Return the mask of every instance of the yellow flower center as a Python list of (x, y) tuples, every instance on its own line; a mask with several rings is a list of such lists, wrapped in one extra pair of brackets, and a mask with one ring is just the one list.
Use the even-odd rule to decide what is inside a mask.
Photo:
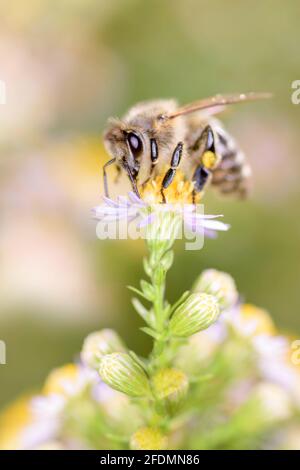
[(185, 392), (188, 386), (187, 376), (181, 371), (177, 369), (173, 369), (169, 368), (170, 369), (162, 369), (154, 376), (153, 381), (154, 388), (159, 398), (164, 398), (170, 396), (179, 392)]
[[(168, 188), (163, 191), (165, 198), (167, 204), (186, 204), (199, 203), (202, 196), (202, 192), (198, 193), (194, 193), (194, 183), (191, 181), (187, 181), (183, 173), (177, 169), (174, 179)], [(163, 171), (162, 174), (150, 179), (143, 185), (139, 187), (140, 197), (149, 204), (157, 204), (163, 202), (162, 189), (162, 183), (165, 173)]]
[(19, 448), (22, 444), (21, 438), (22, 434), (24, 428), (31, 423), (32, 417), (30, 407), (30, 401), (32, 397), (29, 395), (18, 398), (15, 402), (8, 406), (3, 411), (0, 416), (0, 450), (11, 450)]
[(145, 427), (138, 430), (132, 437), (130, 442), (132, 450), (161, 450), (166, 449), (167, 445), (167, 440), (165, 436), (158, 429), (149, 427)]

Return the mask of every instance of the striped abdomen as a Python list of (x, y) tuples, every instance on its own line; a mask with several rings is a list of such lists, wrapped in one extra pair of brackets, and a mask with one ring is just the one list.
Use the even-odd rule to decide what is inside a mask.
[(219, 165), (212, 172), (211, 184), (217, 188), (222, 194), (231, 194), (236, 195), (242, 198), (247, 197), (250, 189), (251, 175), (251, 169), (249, 165), (246, 161), (244, 153), (240, 150), (235, 142), (230, 135), (225, 132), (223, 128), (219, 127), (213, 129), (215, 130), (217, 137), (217, 151), (221, 158)]

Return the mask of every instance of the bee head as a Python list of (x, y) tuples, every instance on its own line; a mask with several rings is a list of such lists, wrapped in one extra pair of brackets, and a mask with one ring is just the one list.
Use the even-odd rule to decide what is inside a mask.
[(104, 134), (104, 144), (107, 151), (112, 157), (116, 159), (116, 163), (121, 166), (128, 165), (133, 175), (138, 173), (140, 165), (140, 160), (144, 150), (144, 141), (142, 133), (138, 130), (134, 128), (130, 128), (123, 121), (115, 119), (111, 119), (107, 128)]

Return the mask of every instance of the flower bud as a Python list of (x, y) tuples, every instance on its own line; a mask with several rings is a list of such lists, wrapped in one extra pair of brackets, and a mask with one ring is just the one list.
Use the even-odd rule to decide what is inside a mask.
[(135, 432), (132, 436), (130, 440), (130, 448), (133, 450), (162, 450), (166, 449), (167, 445), (167, 438), (161, 433), (159, 429), (148, 427), (144, 427)]
[(171, 414), (177, 410), (182, 401), (186, 395), (188, 388), (188, 380), (186, 375), (181, 371), (177, 369), (171, 368), (167, 368), (161, 370), (155, 374), (152, 380), (153, 390), (155, 395), (158, 400), (158, 406), (165, 410)]
[(171, 333), (180, 337), (188, 337), (202, 330), (206, 329), (216, 321), (220, 312), (218, 302), (214, 296), (203, 293), (194, 293), (189, 296), (187, 300), (180, 305), (175, 311), (169, 323)]
[(106, 354), (110, 354), (114, 352), (125, 352), (125, 347), (117, 333), (111, 329), (103, 329), (103, 330), (91, 333), (85, 338), (81, 354), (81, 359), (86, 365), (90, 367), (98, 370), (100, 363), (101, 358)]
[(238, 294), (235, 283), (233, 279), (229, 274), (219, 271), (212, 269), (208, 269), (203, 272), (198, 279), (195, 284), (194, 288), (194, 292), (201, 292), (206, 293), (212, 295), (216, 297), (219, 303), (220, 309), (223, 310), (232, 307), (238, 300)]
[(101, 379), (112, 388), (133, 397), (144, 396), (149, 393), (149, 383), (145, 372), (142, 368), (129, 354), (121, 352), (117, 352), (103, 356), (100, 363), (99, 372)]

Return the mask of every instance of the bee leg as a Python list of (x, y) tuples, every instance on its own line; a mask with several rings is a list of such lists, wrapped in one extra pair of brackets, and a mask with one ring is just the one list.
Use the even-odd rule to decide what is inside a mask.
[(207, 184), (211, 176), (211, 172), (201, 164), (196, 168), (196, 169), (193, 175), (192, 180), (194, 184), (193, 194), (192, 195), (193, 199), (193, 203), (194, 205), (195, 201), (197, 193), (201, 192)]
[(157, 142), (155, 138), (151, 138), (150, 141), (150, 155), (152, 164), (151, 169), (151, 175), (153, 171), (156, 164), (158, 160), (158, 147)]
[(157, 142), (155, 138), (151, 138), (150, 141), (150, 149), (151, 167), (149, 176), (143, 184), (143, 186), (150, 180), (152, 176), (156, 165), (158, 161), (158, 147)]
[(117, 184), (119, 181), (121, 174), (121, 170), (119, 166), (116, 166), (117, 172), (117, 173), (114, 179), (114, 183)]
[(196, 168), (193, 175), (192, 180), (194, 182), (193, 199), (193, 203), (195, 203), (196, 195), (197, 193), (201, 192), (208, 183), (211, 178), (212, 171), (218, 164), (220, 160), (220, 156), (216, 153), (215, 144), (215, 138), (214, 133), (210, 125), (207, 125), (204, 129), (201, 134), (192, 147), (192, 151), (200, 151), (200, 164)]
[(183, 143), (179, 142), (176, 147), (172, 155), (170, 168), (169, 168), (164, 177), (162, 183), (161, 193), (162, 195), (163, 203), (166, 203), (166, 199), (165, 197), (164, 190), (168, 188), (172, 182), (174, 178), (182, 156), (183, 147)]
[(166, 190), (172, 182), (176, 173), (176, 169), (170, 168), (165, 175), (163, 180), (162, 185), (161, 191), (162, 199), (163, 203), (166, 203), (166, 198), (164, 192), (165, 188)]
[(144, 181), (143, 186), (145, 186), (151, 178), (153, 174), (154, 169), (158, 161), (158, 147), (157, 142), (155, 138), (151, 138), (150, 141), (150, 149), (151, 167), (149, 177)]
[(133, 191), (136, 195), (136, 196), (140, 198), (140, 195), (137, 186), (135, 177), (132, 172), (128, 164), (125, 159), (123, 159), (122, 164), (122, 166), (127, 173), (128, 176), (131, 183), (131, 184)]
[(102, 169), (103, 171), (103, 176), (104, 192), (106, 197), (109, 197), (108, 184), (107, 177), (106, 168), (112, 164), (115, 163), (116, 159), (114, 158), (104, 164)]
[(204, 151), (209, 150), (215, 152), (215, 139), (213, 131), (210, 125), (207, 125), (202, 131), (199, 137), (198, 137), (194, 143), (189, 149), (195, 152), (196, 151), (200, 151), (201, 155)]
[(195, 142), (189, 149), (193, 152), (199, 152), (200, 160), (202, 164), (206, 169), (211, 170), (215, 169), (221, 160), (221, 156), (217, 153), (216, 148), (216, 140), (215, 135), (210, 125), (207, 125), (204, 129), (199, 137)]

